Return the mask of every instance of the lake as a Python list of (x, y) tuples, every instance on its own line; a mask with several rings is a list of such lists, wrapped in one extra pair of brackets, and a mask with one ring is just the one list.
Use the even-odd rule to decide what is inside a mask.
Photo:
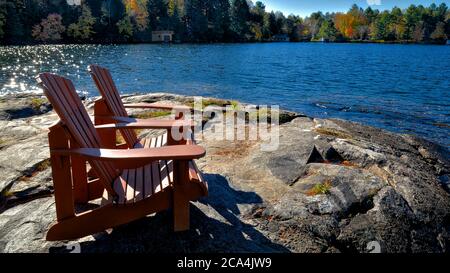
[(0, 47), (0, 93), (37, 91), (34, 78), (39, 72), (49, 71), (63, 75), (73, 80), (78, 90), (89, 95), (99, 95), (86, 70), (87, 64), (96, 63), (110, 68), (121, 93), (165, 91), (182, 94), (210, 96), (237, 100), (258, 104), (276, 104), (285, 109), (301, 112), (316, 117), (333, 117), (351, 120), (397, 132), (415, 134), (450, 147), (450, 46), (415, 45), (291, 43), (267, 43), (263, 44), (165, 45), (68, 45), (50, 46)]

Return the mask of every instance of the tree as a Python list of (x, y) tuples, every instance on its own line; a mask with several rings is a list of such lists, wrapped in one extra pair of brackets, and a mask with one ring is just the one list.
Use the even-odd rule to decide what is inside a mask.
[(5, 35), (4, 28), (6, 24), (6, 5), (5, 1), (0, 1), (0, 39), (3, 39), (4, 33)]
[(446, 40), (447, 38), (445, 31), (445, 23), (443, 22), (438, 22), (434, 31), (432, 32), (430, 37), (435, 40)]
[(388, 33), (392, 34), (393, 38), (394, 39), (398, 40), (402, 40), (408, 36), (406, 34), (407, 30), (406, 21), (402, 11), (399, 7), (394, 7), (391, 11), (390, 13), (389, 22), (387, 22), (388, 26)]
[[(166, 29), (167, 27), (168, 9), (167, 3), (163, 0), (148, 0), (147, 9), (147, 11), (149, 15), (149, 23), (150, 29), (155, 30), (157, 30), (159, 26), (160, 27)], [(165, 26), (163, 27), (163, 23)]]
[(272, 36), (272, 35), (276, 34), (276, 21), (275, 14), (272, 12), (268, 13), (265, 13), (263, 20), (262, 33), (264, 38), (266, 39), (270, 39)]
[(122, 18), (125, 12), (125, 7), (122, 0), (104, 0), (102, 3), (101, 8), (100, 23), (105, 26), (109, 26), (114, 25)]
[(168, 22), (168, 29), (174, 30), (176, 39), (177, 39), (181, 40), (182, 36), (185, 31), (184, 25), (182, 21), (181, 20), (180, 12), (185, 7), (181, 7), (181, 1), (179, 0), (170, 0), (168, 3), (168, 17), (169, 15)]
[(117, 24), (123, 17), (125, 13), (125, 7), (122, 0), (103, 0), (101, 8), (101, 14), (100, 18), (97, 18), (97, 29), (94, 24), (94, 30), (96, 33), (97, 39), (100, 40), (112, 42), (118, 39), (119, 35), (118, 31)]
[(358, 25), (356, 28), (356, 37), (360, 40), (366, 40), (370, 32), (370, 27), (367, 25)]
[(279, 34), (287, 34), (288, 30), (287, 31), (286, 19), (282, 12), (277, 11), (275, 14), (276, 29), (276, 33)]
[(421, 19), (421, 15), (419, 9), (414, 5), (410, 5), (406, 10), (404, 15), (404, 19), (406, 24), (406, 32), (405, 34), (407, 39), (409, 39), (413, 38), (413, 33), (417, 25)]
[(62, 17), (58, 14), (54, 13), (48, 15), (47, 18), (43, 19), (40, 24), (33, 26), (32, 35), (37, 41), (48, 42), (53, 42), (61, 40), (62, 38), (61, 34), (65, 31), (65, 27), (62, 24)]
[(257, 1), (252, 9), (251, 8), (251, 13), (252, 21), (260, 26), (262, 26), (264, 18), (265, 13), (266, 13), (265, 9), (265, 5), (260, 1)]
[(185, 0), (184, 6), (185, 14), (184, 18), (187, 34), (188, 39), (191, 41), (204, 41), (208, 30), (208, 19), (206, 15), (206, 6), (204, 1), (200, 0)]
[(85, 0), (80, 2), (84, 3), (81, 5), (84, 6), (88, 6), (90, 9), (91, 15), (95, 17), (95, 18), (99, 18), (102, 14), (102, 7), (104, 3), (102, 3), (110, 0), (102, 1), (104, 0)]
[(26, 31), (27, 33), (26, 27), (32, 28), (32, 26), (25, 26), (21, 19), (23, 19), (22, 15), (26, 9), (25, 5), (23, 1), (7, 1), (5, 4), (5, 11), (6, 17), (4, 30), (5, 34), (4, 33), (4, 38), (7, 42), (15, 44), (18, 43), (22, 43), (22, 41), (26, 40)]
[(291, 15), (288, 18), (288, 22), (291, 22), (292, 26), (289, 36), (290, 36), (291, 41), (300, 41), (305, 40), (307, 36), (308, 38), (309, 33), (307, 27), (305, 26), (302, 18), (297, 16)]
[(68, 28), (68, 36), (72, 37), (77, 40), (86, 40), (92, 38), (93, 33), (94, 35), (93, 27), (96, 21), (96, 20), (92, 15), (90, 8), (86, 5), (82, 5), (82, 13), (77, 22), (77, 23), (70, 24)]
[(354, 4), (350, 10), (349, 10), (348, 14), (352, 19), (352, 23), (351, 27), (353, 31), (352, 35), (350, 38), (354, 39), (358, 39), (362, 40), (366, 38), (368, 30), (368, 20), (365, 15), (365, 13), (363, 9)]
[(133, 36), (133, 24), (132, 24), (130, 16), (126, 15), (125, 17), (118, 21), (117, 26), (119, 34), (127, 40)]
[(414, 30), (412, 34), (412, 37), (415, 42), (421, 42), (424, 38), (424, 23), (422, 22), (420, 22), (416, 24)]
[(323, 16), (324, 15), (320, 12), (314, 12), (316, 13), (312, 13), (311, 16), (305, 19), (305, 24), (308, 28), (312, 40), (316, 39), (316, 37), (320, 29), (321, 25), (324, 19)]
[(250, 15), (249, 11), (249, 7), (246, 0), (232, 0), (230, 12), (230, 20), (231, 18), (230, 30), (235, 34), (235, 39), (240, 40), (247, 40), (246, 34), (247, 36), (249, 29), (247, 21), (248, 21)]
[(318, 32), (318, 37), (326, 39), (331, 41), (335, 41), (337, 37), (337, 31), (332, 20), (325, 20), (322, 24)]
[(353, 36), (354, 32), (353, 26), (353, 22), (354, 18), (351, 15), (342, 13), (337, 13), (335, 16), (335, 20), (334, 22), (336, 27), (345, 37), (349, 38)]
[(143, 31), (147, 29), (149, 21), (149, 16), (147, 8), (147, 4), (148, 0), (124, 0), (127, 15), (128, 15), (136, 27), (137, 31)]
[(375, 20), (379, 13), (379, 11), (377, 10), (373, 10), (370, 6), (364, 11), (364, 15), (367, 20), (367, 23), (368, 25), (372, 24)]
[(207, 16), (211, 26), (209, 29), (210, 33), (209, 38), (214, 41), (223, 41), (229, 39), (230, 25), (230, 20), (229, 13), (230, 5), (228, 0), (209, 0), (209, 4), (207, 8)]

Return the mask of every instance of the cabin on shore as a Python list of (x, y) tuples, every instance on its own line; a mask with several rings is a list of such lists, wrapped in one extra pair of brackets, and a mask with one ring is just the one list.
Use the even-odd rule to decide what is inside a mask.
[(289, 36), (286, 34), (276, 34), (272, 36), (271, 41), (276, 42), (289, 42), (290, 40)]
[(172, 42), (174, 33), (174, 31), (166, 30), (161, 30), (159, 31), (152, 31), (152, 42), (160, 42), (167, 43)]

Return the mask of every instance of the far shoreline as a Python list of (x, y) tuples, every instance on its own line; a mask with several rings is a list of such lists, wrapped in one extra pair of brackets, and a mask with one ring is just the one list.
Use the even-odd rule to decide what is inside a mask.
[(391, 44), (400, 45), (426, 45), (449, 46), (448, 42), (444, 41), (440, 42), (424, 41), (420, 42), (406, 41), (393, 41), (371, 40), (359, 40), (337, 41), (327, 41), (313, 40), (311, 41), (252, 41), (230, 42), (172, 42), (168, 43), (152, 42), (112, 42), (114, 43), (105, 42), (77, 43), (28, 43), (6, 44), (0, 44), (0, 47), (17, 46), (38, 46), (45, 45), (49, 46), (56, 45), (54, 46), (67, 45), (219, 45), (224, 44), (228, 45), (251, 44), (287, 44), (285, 43), (294, 44), (310, 43), (321, 44), (386, 44), (393, 45)]

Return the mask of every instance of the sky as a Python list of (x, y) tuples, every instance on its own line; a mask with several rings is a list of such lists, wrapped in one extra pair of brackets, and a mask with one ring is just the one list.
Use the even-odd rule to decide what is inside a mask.
[[(373, 8), (381, 10), (390, 9), (395, 6), (402, 8), (405, 8), (412, 4), (428, 6), (432, 3), (436, 3), (438, 5), (441, 3), (445, 3), (450, 7), (450, 0), (259, 0), (266, 5), (266, 11), (282, 11), (286, 16), (290, 14), (299, 15), (303, 17), (308, 16), (314, 11), (331, 12), (346, 11), (350, 8), (352, 4), (356, 4), (361, 7), (366, 8), (370, 5)], [(258, 0), (252, 0), (255, 2)]]

